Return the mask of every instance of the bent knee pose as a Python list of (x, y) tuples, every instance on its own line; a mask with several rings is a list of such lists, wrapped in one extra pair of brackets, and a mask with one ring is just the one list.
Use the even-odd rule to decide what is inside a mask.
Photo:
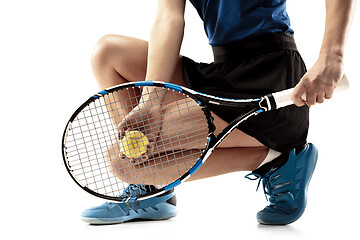
[[(124, 36), (114, 35), (108, 35), (99, 40), (95, 48), (92, 60), (93, 70), (100, 87), (103, 89), (115, 85), (132, 81), (141, 81), (145, 79), (147, 65), (148, 43), (145, 41)], [(250, 156), (244, 156), (242, 161), (232, 161), (232, 157), (228, 162), (228, 169), (223, 172), (218, 172), (218, 167), (223, 166), (226, 155), (215, 158), (212, 161), (213, 170), (206, 168), (199, 169), (199, 175), (205, 176), (208, 171), (208, 176), (223, 174), (233, 171), (246, 170), (252, 170), (257, 167), (266, 155), (267, 149), (264, 145), (254, 138), (236, 128), (220, 145), (218, 148), (226, 148), (233, 152), (237, 149), (237, 153), (246, 152)], [(177, 59), (175, 70), (170, 82), (180, 85), (186, 86), (183, 80), (182, 73), (182, 57), (179, 55)], [(183, 101), (186, 99), (175, 99), (170, 93), (169, 96), (164, 96), (164, 100), (170, 109), (167, 112), (171, 112), (171, 107), (177, 108), (178, 103), (172, 105), (175, 101)], [(132, 109), (127, 109), (127, 111), (122, 113), (118, 113), (113, 118), (114, 124), (119, 125), (125, 116), (129, 114)], [(224, 128), (228, 123), (213, 113), (215, 124), (220, 129)], [(143, 94), (139, 91), (135, 93), (127, 92), (123, 98), (128, 97), (128, 94), (134, 94), (133, 98), (139, 100)], [(192, 128), (195, 126), (187, 126), (186, 121), (186, 117), (180, 116), (178, 122), (184, 119), (182, 124), (185, 132), (187, 132), (186, 128)], [(176, 151), (176, 146), (170, 146), (166, 149), (155, 149), (153, 154), (172, 149)], [(169, 135), (167, 127), (162, 129), (161, 135)], [(163, 120), (167, 126), (166, 121), (174, 119), (167, 119), (167, 115), (165, 111)], [(199, 113), (194, 112), (186, 112), (192, 116)], [(122, 97), (119, 93), (116, 97), (120, 99)], [(128, 104), (128, 106), (134, 106), (134, 104)], [(194, 146), (188, 146), (189, 150)], [(207, 170), (202, 174), (201, 170)], [(125, 109), (125, 107), (120, 107), (120, 109)], [(152, 126), (157, 125), (154, 122)], [(149, 131), (155, 128), (153, 126)], [(118, 154), (114, 152), (114, 155)]]
[[(246, 98), (259, 96), (289, 88), (294, 87), (293, 99), (297, 106), (291, 106), (250, 119), (236, 129), (222, 142), (205, 163), (189, 180), (199, 179), (237, 171), (253, 171), (246, 178), (262, 180), (266, 194), (270, 196), (270, 204), (257, 214), (258, 222), (265, 224), (286, 224), (296, 221), (304, 211), (306, 203), (306, 192), (317, 158), (317, 150), (313, 144), (307, 144), (307, 138), (309, 119), (309, 106), (323, 102), (325, 98), (331, 98), (333, 91), (343, 74), (343, 50), (354, 7), (354, 1), (326, 0), (327, 12), (325, 34), (318, 61), (308, 72), (295, 45), (293, 33), (286, 11), (286, 0), (276, 1), (258, 1), (236, 0), (225, 1), (209, 0), (206, 4), (202, 1), (190, 0), (202, 19), (214, 54), (214, 62), (210, 64), (200, 63), (179, 55), (184, 31), (184, 21), (185, 0), (158, 0), (158, 9), (149, 42), (119, 35), (108, 35), (98, 41), (92, 59), (93, 72), (101, 89), (132, 81), (149, 80), (170, 82), (188, 87), (198, 91), (221, 97), (234, 98)], [(174, 191), (142, 201), (138, 206), (129, 206), (123, 203), (114, 203), (118, 208), (111, 208), (109, 204), (87, 210), (81, 215), (84, 221), (98, 224), (123, 222), (135, 218), (166, 219), (176, 215)], [(158, 103), (168, 110), (185, 99), (178, 99), (165, 92), (153, 92), (152, 88), (144, 87), (131, 93), (138, 104), (133, 108), (125, 108), (118, 116), (112, 116), (113, 121), (122, 135), (135, 127), (131, 125), (139, 118), (138, 112), (148, 110), (153, 107), (146, 104), (156, 95)], [(160, 126), (168, 121), (166, 110), (162, 115), (156, 113), (160, 109), (148, 111), (154, 115), (150, 118), (152, 128), (145, 131), (154, 147), (147, 157), (150, 163), (152, 157), (170, 149), (165, 143), (161, 144), (156, 143), (159, 136), (172, 134)], [(221, 129), (238, 116), (239, 112), (211, 106), (215, 124)], [(134, 183), (128, 187), (137, 190), (143, 195), (153, 185), (161, 185), (163, 182), (151, 182), (150, 178), (146, 185), (136, 183), (134, 178), (115, 171), (118, 177)], [(108, 151), (113, 166), (117, 166), (121, 154), (115, 146)], [(130, 209), (144, 209), (150, 206), (158, 211), (136, 214)], [(186, 118), (179, 117), (179, 121), (183, 121), (184, 133), (193, 126), (186, 126)], [(300, 97), (305, 91), (308, 95), (306, 106)], [(200, 149), (197, 145), (188, 144), (187, 149)], [(298, 165), (302, 166), (302, 175), (296, 174)], [(196, 111), (188, 111), (188, 115), (197, 115)], [(144, 169), (153, 167), (149, 164)], [(117, 211), (110, 209), (122, 209)]]

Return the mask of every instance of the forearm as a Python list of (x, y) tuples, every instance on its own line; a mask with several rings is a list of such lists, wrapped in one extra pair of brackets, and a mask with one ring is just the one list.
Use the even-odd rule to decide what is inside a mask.
[(297, 106), (302, 106), (304, 102), (301, 97), (305, 92), (307, 95), (306, 103), (309, 107), (317, 103), (322, 103), (325, 99), (329, 99), (332, 97), (334, 90), (344, 74), (343, 63), (344, 51), (346, 40), (348, 35), (356, 4), (356, 0), (326, 0), (326, 19), (324, 37), (319, 56), (316, 62), (302, 78), (292, 94), (292, 99)]
[(320, 54), (330, 54), (338, 56), (340, 58), (342, 58), (344, 54), (344, 49), (346, 41), (350, 28), (351, 23), (354, 13), (356, 2), (356, 0), (326, 0), (326, 21), (323, 42), (321, 47)]
[[(176, 68), (179, 58), (179, 54), (182, 42), (184, 31), (185, 22), (184, 21), (184, 5), (167, 6), (168, 10), (163, 8), (165, 7), (160, 5), (151, 33), (148, 49), (148, 62), (146, 76), (146, 80), (170, 82)], [(152, 93), (152, 88), (145, 88), (143, 92), (143, 98), (149, 99), (147, 98), (157, 99), (161, 101), (165, 95), (165, 91), (162, 92)], [(176, 9), (172, 9), (173, 6)]]
[[(178, 62), (180, 49), (183, 37), (184, 29), (184, 24), (181, 20), (175, 19), (157, 19), (152, 29), (149, 43), (148, 52), (148, 63), (146, 76), (146, 80), (157, 81), (170, 82), (175, 70), (176, 66)], [(165, 95), (165, 91), (161, 92), (153, 93), (151, 88), (145, 88), (142, 95), (146, 98), (157, 99), (161, 101)]]
[(171, 17), (166, 20), (164, 16), (160, 19), (156, 19), (152, 29), (149, 43), (148, 52), (148, 63), (146, 76), (146, 80), (158, 81), (162, 81), (169, 82), (175, 70), (178, 61), (180, 49), (183, 37), (184, 31), (184, 20), (180, 18), (175, 17)]

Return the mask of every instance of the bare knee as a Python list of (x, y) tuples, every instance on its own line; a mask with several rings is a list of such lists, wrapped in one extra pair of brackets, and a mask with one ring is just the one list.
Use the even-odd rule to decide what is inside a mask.
[(125, 81), (135, 81), (145, 79), (147, 60), (148, 42), (134, 38), (118, 35), (104, 35), (97, 43), (94, 49), (91, 60), (92, 68), (96, 78), (99, 82), (108, 82), (101, 87), (106, 87), (122, 83)]
[(116, 57), (118, 58), (122, 56), (121, 51), (125, 49), (126, 49), (126, 42), (122, 39), (125, 37), (118, 35), (106, 35), (99, 39), (99, 40), (96, 44), (91, 57), (91, 63), (94, 70), (96, 70), (96, 68), (102, 68), (107, 65), (112, 65), (112, 63)]

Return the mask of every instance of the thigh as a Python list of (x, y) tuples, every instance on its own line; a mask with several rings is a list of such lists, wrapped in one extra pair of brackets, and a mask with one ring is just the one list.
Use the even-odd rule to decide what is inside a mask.
[[(218, 148), (224, 148), (245, 147), (263, 147), (264, 145), (255, 138), (245, 133), (237, 128), (236, 128), (219, 144)], [(216, 128), (215, 134), (217, 135), (218, 133), (228, 125), (228, 123), (214, 113), (212, 113), (213, 117), (214, 117), (214, 121)]]
[[(208, 133), (207, 128), (207, 122), (203, 115), (202, 111), (194, 101), (186, 99), (177, 99), (177, 101), (169, 104), (167, 106), (163, 111), (163, 120), (161, 134), (161, 139), (168, 139), (171, 144), (166, 142), (161, 142), (169, 146), (161, 146), (161, 151), (175, 150), (184, 148), (189, 149), (197, 149), (205, 146)], [(236, 128), (219, 144), (218, 148), (250, 147), (262, 147), (264, 145), (254, 138)], [(214, 123), (216, 127), (215, 135), (218, 135), (228, 124), (228, 123), (215, 114), (211, 113), (214, 119)]]

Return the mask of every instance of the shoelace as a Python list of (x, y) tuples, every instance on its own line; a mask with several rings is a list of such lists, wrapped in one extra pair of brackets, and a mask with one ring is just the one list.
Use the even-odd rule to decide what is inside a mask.
[[(259, 180), (258, 183), (256, 190), (257, 192), (258, 190), (261, 182), (262, 182), (264, 194), (266, 199), (271, 202), (276, 202), (276, 198), (273, 194), (272, 192), (273, 188), (271, 184), (270, 175), (277, 169), (271, 169), (268, 173), (263, 176), (253, 172), (249, 174), (248, 174), (244, 177), (246, 178), (253, 181)], [(269, 196), (270, 198), (266, 197)]]
[(120, 197), (126, 197), (137, 196), (145, 194), (147, 190), (146, 190), (145, 186), (147, 185), (139, 184), (130, 184), (127, 188), (126, 187), (122, 193), (121, 193)]
[[(126, 188), (124, 190), (118, 197), (128, 197), (137, 196), (145, 194), (147, 190), (146, 189), (146, 185), (140, 184), (128, 184), (130, 185)], [(106, 202), (105, 204), (109, 206), (119, 206), (119, 203), (111, 202)], [(127, 205), (130, 206), (131, 208), (131, 205)]]
[[(142, 184), (128, 184), (130, 185), (126, 188), (124, 190), (118, 197), (132, 197), (142, 195), (146, 193), (146, 185)], [(124, 211), (123, 207), (120, 206), (118, 202), (107, 202), (104, 204), (110, 207), (115, 207), (115, 206), (120, 208)], [(131, 204), (127, 204), (127, 206), (134, 210), (136, 212)], [(126, 214), (128, 214), (127, 212)]]

